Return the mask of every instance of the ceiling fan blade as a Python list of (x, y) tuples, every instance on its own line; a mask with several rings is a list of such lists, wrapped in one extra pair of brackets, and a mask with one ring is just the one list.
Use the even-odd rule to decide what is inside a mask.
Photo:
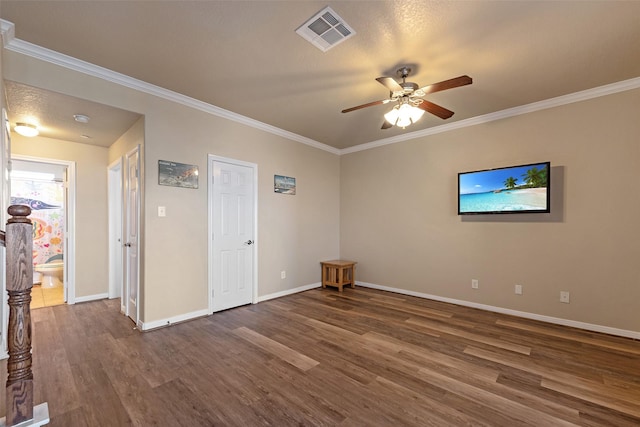
[(466, 75), (465, 75), (447, 80), (429, 85), (422, 88), (420, 90), (427, 94), (449, 89), (470, 84), (473, 82), (472, 78)]
[(381, 129), (388, 129), (394, 126), (390, 123), (386, 120), (384, 120), (383, 125), (382, 123)]
[(342, 113), (345, 113), (360, 109), (377, 105), (385, 104), (391, 101), (390, 99), (387, 99), (383, 100), (375, 101), (357, 106), (342, 110)]
[(396, 80), (390, 77), (379, 77), (375, 79), (380, 83), (386, 87), (392, 92), (402, 92), (404, 91), (403, 87), (398, 84)]
[(443, 119), (447, 119), (451, 117), (454, 113), (454, 112), (438, 105), (433, 103), (426, 100), (422, 100), (422, 102), (416, 106), (422, 109)]

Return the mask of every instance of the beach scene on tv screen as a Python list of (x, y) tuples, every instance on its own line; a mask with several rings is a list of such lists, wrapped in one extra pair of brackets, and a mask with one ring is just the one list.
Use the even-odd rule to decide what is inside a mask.
[(548, 180), (549, 172), (547, 163), (545, 163), (491, 170), (459, 174), (459, 213), (505, 212), (518, 211), (547, 211), (547, 203)]

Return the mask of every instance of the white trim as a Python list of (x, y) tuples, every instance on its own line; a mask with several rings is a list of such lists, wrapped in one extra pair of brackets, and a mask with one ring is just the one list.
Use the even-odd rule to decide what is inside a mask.
[(265, 295), (258, 298), (257, 302), (263, 302), (269, 300), (286, 296), (298, 293), (317, 288), (321, 287), (321, 282), (311, 284), (302, 286), (295, 288), (282, 291), (270, 294)]
[(417, 131), (378, 140), (343, 149), (338, 149), (311, 139), (241, 115), (230, 111), (110, 70), (16, 38), (14, 34), (14, 23), (0, 19), (0, 28), (2, 32), (4, 44), (8, 50), (41, 60), (149, 94), (270, 133), (337, 155), (347, 154), (454, 130), (541, 110), (560, 106), (620, 92), (640, 88), (640, 77), (630, 79), (528, 104)]
[(180, 315), (149, 322), (140, 322), (138, 323), (140, 330), (145, 331), (158, 328), (172, 325), (177, 323), (195, 319), (200, 317), (204, 317), (210, 314), (207, 309), (203, 310), (200, 310)]
[(64, 259), (69, 261), (65, 262), (66, 271), (67, 293), (67, 304), (74, 304), (76, 291), (76, 221), (75, 217), (76, 207), (76, 196), (77, 192), (76, 183), (76, 162), (63, 162), (67, 164), (67, 183), (69, 187), (67, 203), (67, 211), (65, 214), (69, 228), (66, 230), (67, 234), (67, 246), (65, 249)]
[(3, 42), (4, 47), (8, 46), (10, 42), (12, 42), (15, 38), (15, 25), (8, 21), (0, 19), (0, 35), (2, 36)]
[(221, 162), (248, 167), (253, 169), (253, 188), (254, 198), (253, 203), (254, 207), (253, 214), (254, 223), (253, 264), (253, 280), (252, 285), (253, 289), (252, 304), (256, 304), (258, 300), (258, 248), (259, 242), (257, 238), (258, 234), (258, 165), (254, 163), (244, 161), (210, 154), (208, 154), (207, 163), (207, 182), (208, 196), (207, 200), (208, 210), (208, 257), (207, 261), (208, 269), (208, 314), (213, 314), (213, 283), (214, 279), (213, 272), (213, 230), (213, 218), (214, 220), (212, 205), (214, 188), (211, 182), (213, 175), (213, 162)]
[(75, 304), (75, 298), (76, 248), (76, 223), (75, 219), (76, 203), (76, 163), (72, 161), (40, 157), (12, 154), (11, 159), (27, 161), (38, 163), (47, 163), (61, 165), (67, 167), (67, 182), (68, 186), (67, 197), (67, 204), (65, 214), (67, 227), (65, 229), (65, 241), (63, 253), (64, 264), (65, 266), (63, 277), (66, 288), (66, 304)]
[[(0, 352), (0, 360), (8, 357), (7, 347), (8, 325), (9, 311), (7, 287), (6, 262), (6, 248), (0, 251), (0, 273), (1, 277), (0, 280), (2, 296), (0, 298), (2, 305), (0, 312), (2, 329), (0, 333), (1, 337)], [(8, 118), (6, 108), (2, 106), (2, 114), (0, 128), (0, 158), (1, 162), (0, 167), (1, 174), (10, 173), (11, 169), (11, 142), (10, 127)], [(0, 192), (2, 195), (0, 202), (0, 223), (5, 229), (8, 217), (7, 209), (10, 205), (10, 180), (3, 179), (0, 185)]]
[(506, 118), (569, 104), (616, 93), (640, 88), (640, 77), (630, 79), (578, 92), (495, 112), (417, 131), (366, 143), (340, 150), (340, 155), (357, 152), (427, 136), (494, 121)]
[(0, 20), (2, 25), (3, 33), (7, 33), (5, 46), (8, 50), (76, 71), (152, 95), (205, 112), (220, 117), (233, 121), (307, 145), (338, 155), (339, 149), (259, 121), (163, 88), (66, 55), (13, 37), (14, 24), (4, 20)]
[(572, 327), (580, 329), (602, 333), (635, 339), (640, 339), (640, 332), (615, 328), (554, 317), (504, 308), (444, 297), (396, 288), (368, 283), (364, 282), (356, 281), (356, 284), (360, 286), (412, 296), (427, 299), (468, 307), (519, 317), (543, 322)]
[[(109, 288), (109, 299), (120, 297), (121, 301), (121, 310), (124, 310), (124, 298), (122, 298), (122, 293), (123, 267), (124, 263), (123, 254), (123, 244), (122, 240), (123, 236), (122, 230), (123, 220), (123, 199), (124, 195), (123, 178), (123, 160), (122, 156), (109, 165), (107, 169), (108, 181), (108, 225), (109, 231), (108, 235), (109, 257), (109, 274), (108, 276)], [(119, 240), (113, 241), (118, 238), (119, 235)]]
[(94, 301), (99, 300), (108, 299), (109, 295), (108, 293), (102, 293), (98, 294), (85, 296), (75, 298), (75, 303), (80, 303)]
[[(19, 423), (14, 425), (14, 427), (38, 427), (43, 426), (49, 424), (50, 420), (48, 407), (48, 403), (46, 402), (40, 404), (33, 407), (33, 418)], [(0, 427), (6, 427), (6, 416), (0, 419)]]

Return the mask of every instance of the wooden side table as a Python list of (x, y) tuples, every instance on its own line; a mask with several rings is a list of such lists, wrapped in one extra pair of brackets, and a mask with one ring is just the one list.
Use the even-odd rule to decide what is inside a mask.
[(328, 286), (338, 287), (339, 292), (343, 292), (343, 285), (351, 284), (351, 288), (355, 288), (355, 266), (358, 262), (343, 260), (333, 260), (321, 262), (322, 268), (322, 287), (325, 288)]

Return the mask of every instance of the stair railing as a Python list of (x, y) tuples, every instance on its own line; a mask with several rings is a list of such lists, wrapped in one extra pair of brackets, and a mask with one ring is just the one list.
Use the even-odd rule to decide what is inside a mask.
[[(0, 232), (0, 243), (6, 247), (6, 286), (8, 294), (9, 317), (7, 339), (7, 343), (9, 358), (7, 364), (8, 375), (6, 385), (6, 409), (5, 426), (14, 426), (21, 423), (27, 425), (42, 425), (48, 423), (48, 408), (46, 403), (39, 405), (36, 409), (36, 419), (34, 419), (32, 358), (31, 334), (32, 330), (30, 306), (33, 281), (33, 226), (28, 217), (32, 211), (28, 206), (20, 205), (14, 205), (7, 208), (10, 217), (7, 223), (6, 232)], [(32, 424), (26, 422), (33, 419)], [(43, 415), (47, 418), (42, 420)]]

